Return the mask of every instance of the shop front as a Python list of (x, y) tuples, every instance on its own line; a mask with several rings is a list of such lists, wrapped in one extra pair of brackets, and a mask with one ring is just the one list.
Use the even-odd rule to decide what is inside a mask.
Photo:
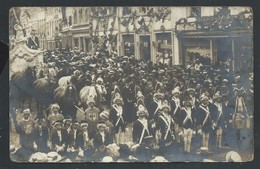
[(179, 45), (179, 54), (180, 64), (186, 66), (193, 63), (195, 59), (199, 59), (204, 64), (208, 65), (213, 64), (229, 63), (232, 69), (236, 71), (248, 71), (248, 69), (253, 70), (253, 38), (252, 13), (248, 12), (249, 11), (242, 12), (236, 15), (230, 15), (230, 11), (225, 8), (223, 10), (216, 14), (216, 16), (208, 16), (193, 18), (183, 18), (176, 22), (176, 34), (178, 39)]

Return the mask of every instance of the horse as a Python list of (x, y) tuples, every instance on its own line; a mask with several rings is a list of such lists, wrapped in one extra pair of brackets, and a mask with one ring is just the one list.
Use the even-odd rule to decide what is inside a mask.
[(55, 89), (53, 93), (54, 99), (54, 101), (58, 103), (64, 116), (70, 115), (73, 118), (77, 117), (76, 116), (76, 109), (75, 105), (77, 105), (79, 100), (79, 98), (75, 85), (68, 83), (67, 85), (59, 86)]
[(78, 76), (73, 75), (69, 76), (64, 76), (60, 78), (58, 82), (59, 86), (65, 86), (69, 84), (70, 83), (74, 85), (76, 87), (77, 91), (78, 91), (84, 87), (85, 85), (85, 83), (86, 79), (85, 74), (81, 74), (81, 75), (77, 77)]
[(98, 104), (100, 100), (98, 91), (96, 90), (95, 86), (91, 85), (93, 86), (86, 86), (81, 89), (79, 93), (79, 96), (82, 103), (86, 104), (90, 98), (90, 97), (94, 99), (96, 104)]
[[(15, 72), (11, 77), (9, 84), (10, 89), (9, 90), (10, 107), (11, 115), (14, 121), (16, 122), (16, 110), (19, 109), (31, 108), (31, 102), (34, 96), (33, 90), (30, 89), (32, 89), (32, 85), (35, 78), (35, 75), (34, 68), (28, 67), (25, 71), (21, 72)], [(27, 102), (28, 104), (25, 103)]]
[(47, 117), (47, 113), (46, 111), (51, 103), (53, 103), (53, 92), (54, 90), (57, 86), (57, 82), (54, 78), (48, 77), (50, 78), (40, 78), (34, 81), (33, 84), (33, 89), (34, 89), (36, 105), (38, 113), (43, 115), (46, 117)]

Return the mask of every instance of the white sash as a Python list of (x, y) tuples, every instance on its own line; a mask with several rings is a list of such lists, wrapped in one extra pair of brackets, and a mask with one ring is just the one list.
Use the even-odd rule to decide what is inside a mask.
[(35, 46), (39, 47), (38, 46), (34, 39), (31, 37), (31, 39), (35, 45)]
[(177, 106), (176, 101), (173, 97), (172, 99), (175, 103), (176, 105), (175, 109), (173, 113), (173, 115), (175, 115), (177, 111), (180, 106), (180, 102)]
[(145, 129), (148, 133), (149, 136), (149, 133), (148, 126), (145, 126), (139, 118), (138, 120), (143, 126), (143, 128), (141, 136), (139, 142), (139, 144), (141, 144), (144, 137)]
[(166, 117), (162, 116), (161, 117), (165, 123), (166, 125), (167, 123), (167, 128), (168, 126), (164, 139), (165, 141), (167, 137), (170, 130), (170, 125), (171, 127), (172, 118), (169, 122), (164, 118)]
[(218, 113), (218, 118), (217, 118), (216, 122), (217, 124), (219, 120), (223, 113), (222, 104), (220, 103), (218, 104), (214, 103), (215, 105), (218, 109), (219, 115)]
[[(208, 118), (210, 113), (209, 110), (210, 109), (205, 109), (204, 107), (200, 105), (200, 108), (204, 110), (206, 112), (206, 116), (203, 122), (202, 126), (204, 126), (204, 125), (206, 122)], [(207, 108), (208, 108), (208, 107), (207, 106)]]
[(186, 116), (184, 120), (183, 119), (183, 124), (185, 124), (188, 119), (190, 119), (192, 123), (193, 121), (190, 114), (190, 117), (187, 112), (187, 109), (185, 108), (182, 109), (185, 110), (186, 114)]
[(119, 112), (119, 110), (116, 105), (113, 105), (114, 109), (118, 112), (117, 113), (118, 118), (115, 126), (117, 126), (121, 119), (124, 124), (124, 120), (122, 116), (123, 111), (122, 109), (122, 112)]

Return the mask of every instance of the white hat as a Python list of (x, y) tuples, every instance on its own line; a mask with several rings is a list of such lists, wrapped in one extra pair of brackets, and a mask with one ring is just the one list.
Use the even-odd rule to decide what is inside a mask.
[(168, 160), (167, 160), (162, 156), (156, 156), (155, 158), (150, 161), (151, 162), (168, 162)]
[(22, 115), (27, 114), (31, 114), (30, 109), (28, 108), (24, 110), (23, 111)]
[(206, 94), (204, 92), (200, 97), (201, 102), (202, 101), (206, 99), (209, 99), (208, 96), (204, 95)]
[(97, 128), (103, 127), (106, 128), (108, 126), (104, 123), (99, 123), (97, 126)]
[(56, 103), (55, 103), (51, 105), (51, 109), (52, 111), (55, 107), (56, 108), (60, 109), (60, 106)]
[(237, 152), (233, 151), (229, 151), (226, 155), (226, 161), (229, 162), (242, 162), (242, 158), (241, 157)]
[(96, 82), (101, 81), (99, 82), (103, 82), (103, 79), (99, 77), (100, 78), (97, 78)]
[(114, 103), (118, 100), (119, 100), (123, 103), (122, 97), (120, 95), (116, 95), (114, 99), (113, 98), (113, 103)]
[(146, 113), (144, 114), (148, 115), (147, 109), (142, 105), (141, 104), (138, 106), (137, 115), (138, 117), (140, 114), (141, 113)]
[(109, 112), (108, 111), (104, 111), (102, 112), (101, 112), (99, 116), (101, 117), (102, 116), (108, 118), (109, 118)]
[(35, 152), (37, 153), (32, 154), (29, 160), (29, 162), (35, 162), (39, 163), (44, 162), (48, 162), (47, 154), (39, 152)]
[(161, 106), (161, 109), (167, 108), (170, 109), (170, 108), (169, 104), (167, 100), (164, 100)]
[(109, 156), (105, 156), (102, 160), (101, 162), (114, 162), (113, 158)]
[(82, 121), (80, 124), (81, 127), (85, 126), (89, 126), (90, 125), (86, 122), (88, 121)]
[(58, 162), (62, 160), (62, 157), (56, 152), (49, 152), (47, 155), (48, 162), (52, 162), (53, 163)]
[(172, 91), (172, 95), (173, 94), (177, 93), (180, 94), (179, 86), (175, 87)]
[(218, 91), (213, 95), (213, 99), (221, 98), (221, 95), (219, 91)]

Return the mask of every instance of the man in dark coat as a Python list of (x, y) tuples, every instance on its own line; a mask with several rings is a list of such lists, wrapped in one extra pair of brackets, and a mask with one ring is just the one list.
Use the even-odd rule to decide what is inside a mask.
[(53, 131), (51, 139), (52, 145), (53, 150), (54, 150), (60, 154), (63, 155), (65, 155), (66, 140), (64, 139), (66, 139), (65, 134), (63, 129), (62, 131), (63, 123), (64, 122), (57, 120), (59, 121), (57, 121), (53, 123), (54, 131)]
[(90, 139), (88, 129), (88, 125), (87, 121), (82, 121), (80, 125), (81, 127), (81, 129), (78, 135), (77, 134), (76, 143), (77, 148), (78, 146), (79, 151), (78, 155), (80, 155), (78, 156), (84, 159), (84, 160), (91, 161), (93, 160), (92, 155), (93, 154), (95, 150), (94, 148), (93, 139)]
[(112, 142), (113, 138), (111, 136), (107, 131), (106, 129), (107, 127), (105, 123), (102, 122), (98, 124), (97, 127), (98, 130), (94, 137), (94, 142), (93, 140), (95, 152), (93, 155), (94, 158), (98, 160), (102, 159), (106, 154), (106, 146), (113, 143)]
[(156, 125), (156, 130), (157, 128), (156, 134), (159, 142), (160, 150), (159, 150), (161, 155), (168, 155), (173, 152), (172, 151), (173, 142), (175, 138), (174, 135), (174, 127), (175, 123), (172, 117), (169, 115), (170, 107), (167, 100), (165, 100), (162, 105), (161, 108), (162, 112), (161, 115), (159, 115)]
[(212, 130), (212, 123), (211, 114), (212, 110), (210, 110), (209, 102), (209, 98), (203, 93), (200, 98), (201, 102), (200, 106), (198, 108), (196, 116), (197, 121), (198, 133), (202, 135), (202, 147), (206, 147), (208, 149), (209, 140), (210, 134)]
[(78, 136), (80, 131), (79, 128), (79, 123), (76, 121), (72, 121), (70, 133), (69, 132), (68, 139), (67, 152), (67, 156), (71, 159), (75, 159), (77, 157), (78, 151), (78, 147), (76, 143), (77, 143), (77, 136)]
[(124, 119), (128, 122), (132, 122), (134, 119), (133, 120), (134, 115), (133, 113), (134, 101), (134, 93), (129, 84), (131, 82), (129, 81), (124, 82), (126, 83), (122, 89), (122, 97), (125, 104), (126, 114), (126, 119)]
[(49, 135), (48, 128), (45, 123), (45, 121), (44, 117), (40, 117), (42, 116), (38, 117), (37, 117), (35, 121), (36, 122), (35, 129), (35, 139), (36, 139), (35, 141), (37, 146), (37, 150), (41, 152), (46, 153), (50, 151), (49, 147), (48, 146)]
[(216, 146), (219, 148), (221, 148), (222, 144), (222, 139), (223, 129), (225, 128), (226, 124), (225, 118), (224, 116), (222, 100), (221, 96), (219, 91), (215, 93), (213, 97), (214, 102), (212, 106), (212, 112), (213, 128), (215, 129), (216, 135)]
[(34, 36), (36, 35), (36, 31), (34, 30), (32, 30), (31, 33), (31, 37), (28, 38), (27, 42), (27, 46), (31, 49), (38, 50), (39, 46), (39, 41), (38, 37)]
[(189, 96), (185, 96), (183, 102), (183, 107), (181, 108), (180, 115), (180, 125), (183, 131), (182, 132), (183, 139), (184, 143), (184, 152), (186, 153), (190, 153), (192, 138), (193, 135), (195, 131), (195, 126), (196, 118), (195, 120), (196, 112), (196, 111), (194, 107), (192, 107), (192, 100)]
[(138, 108), (137, 114), (138, 118), (133, 124), (133, 142), (137, 144), (141, 144), (143, 142), (144, 138), (150, 135), (151, 135), (151, 126), (147, 118), (148, 113), (146, 109), (143, 105), (139, 105)]
[(175, 122), (175, 129), (174, 127), (175, 135), (177, 143), (180, 143), (180, 138), (179, 133), (181, 132), (180, 123), (181, 123), (180, 119), (180, 115), (181, 105), (179, 95), (180, 97), (180, 91), (178, 86), (176, 87), (172, 90), (172, 95), (173, 95), (170, 102), (171, 110), (171, 115)]
[(126, 112), (125, 108), (123, 104), (123, 100), (119, 93), (115, 93), (115, 98), (113, 99), (113, 103), (110, 111), (110, 115), (109, 118), (113, 125), (114, 125), (115, 129), (115, 139), (117, 144), (124, 143), (124, 136), (126, 125), (125, 119), (126, 113)]

